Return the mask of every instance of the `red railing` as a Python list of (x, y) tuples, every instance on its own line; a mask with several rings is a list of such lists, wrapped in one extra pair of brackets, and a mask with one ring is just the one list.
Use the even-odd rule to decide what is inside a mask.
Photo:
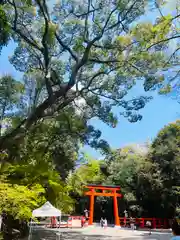
[[(150, 221), (151, 223), (152, 228), (155, 229), (166, 229), (170, 227), (170, 222), (172, 221), (168, 219), (154, 218), (134, 218), (134, 220), (135, 224), (139, 225), (140, 228), (146, 228), (147, 226), (147, 221)], [(125, 227), (130, 225), (130, 218), (120, 217), (120, 226), (124, 226)]]

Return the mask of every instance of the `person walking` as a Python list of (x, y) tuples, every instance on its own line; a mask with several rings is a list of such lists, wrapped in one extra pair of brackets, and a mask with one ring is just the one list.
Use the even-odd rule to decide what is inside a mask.
[(104, 228), (107, 228), (107, 219), (105, 217), (104, 222)]
[(135, 225), (134, 220), (131, 216), (130, 219), (130, 224), (131, 230), (135, 231), (133, 230), (135, 230)]
[(104, 221), (102, 217), (101, 217), (100, 221), (100, 225), (103, 229), (104, 223)]
[(172, 224), (172, 231), (174, 236), (170, 239), (172, 240), (180, 240), (180, 224), (175, 218)]
[(124, 212), (124, 225), (126, 228), (127, 224), (128, 213), (126, 209)]
[(88, 225), (89, 217), (89, 212), (85, 207), (84, 212), (85, 220), (84, 225)]
[(147, 221), (146, 224), (149, 230), (149, 235), (151, 235), (151, 230), (152, 226), (151, 221)]

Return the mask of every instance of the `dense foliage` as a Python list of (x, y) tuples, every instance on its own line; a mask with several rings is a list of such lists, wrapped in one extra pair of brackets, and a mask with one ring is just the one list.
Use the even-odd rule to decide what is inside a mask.
[[(0, 208), (7, 213), (16, 218), (25, 220), (29, 219), (32, 210), (47, 200), (51, 201), (55, 205), (67, 213), (74, 212), (82, 214), (85, 207), (88, 207), (88, 199), (83, 196), (83, 189), (85, 185), (89, 183), (100, 184), (120, 185), (124, 196), (120, 203), (120, 210), (119, 214), (123, 216), (125, 208), (132, 216), (171, 217), (179, 213), (180, 199), (179, 200), (180, 190), (179, 148), (180, 142), (180, 120), (166, 126), (160, 131), (152, 143), (148, 143), (141, 145), (131, 145), (118, 150), (114, 150), (103, 160), (96, 160), (91, 158), (86, 154), (82, 154), (77, 158), (74, 159), (74, 163), (78, 164), (75, 169), (69, 167), (65, 168), (64, 161), (54, 162), (50, 150), (45, 153), (42, 151), (43, 147), (42, 142), (34, 144), (28, 141), (19, 155), (20, 160), (16, 158), (13, 164), (1, 163)], [(97, 198), (95, 216), (97, 220), (100, 215), (104, 214), (108, 219), (112, 220), (112, 200), (104, 198)], [(61, 177), (61, 164), (67, 173), (66, 176)], [(56, 163), (60, 170), (56, 169)], [(26, 206), (23, 205), (26, 201)], [(25, 200), (21, 201), (23, 197)]]
[[(123, 217), (125, 208), (130, 215), (137, 216), (164, 217), (170, 218), (175, 215), (179, 215), (180, 197), (180, 181), (179, 155), (180, 135), (180, 120), (166, 126), (160, 131), (152, 143), (146, 143), (142, 145), (132, 145), (119, 149), (110, 151), (103, 160), (96, 160), (91, 158), (86, 154), (81, 153), (79, 156), (74, 148), (70, 148), (71, 145), (67, 145), (70, 155), (57, 155), (56, 158), (63, 156), (65, 157), (57, 161), (52, 153), (55, 149), (44, 145), (48, 140), (45, 135), (40, 132), (40, 136), (37, 138), (37, 130), (35, 135), (27, 136), (22, 149), (18, 149), (18, 155), (14, 155), (14, 162), (8, 163), (3, 161), (6, 157), (7, 153), (1, 154), (1, 161), (0, 208), (15, 220), (17, 217), (20, 222), (29, 219), (31, 211), (37, 206), (48, 200), (67, 213), (83, 214), (84, 208), (88, 208), (88, 198), (83, 196), (84, 186), (89, 183), (100, 184), (120, 185), (124, 197), (119, 202), (119, 215)], [(112, 222), (112, 203), (111, 199), (105, 198), (96, 198), (95, 220), (99, 220), (99, 216), (105, 215)], [(20, 200), (26, 197), (26, 207)], [(63, 146), (61, 138), (57, 147)], [(64, 175), (62, 169), (64, 169), (65, 174)]]
[(1, 54), (1, 50), (3, 46), (6, 46), (10, 38), (10, 27), (8, 23), (8, 19), (6, 13), (3, 8), (4, 1), (1, 0), (0, 3), (0, 52)]
[[(1, 212), (5, 212), (6, 217), (3, 223), (3, 229), (4, 239), (13, 239), (13, 234), (12, 236), (13, 229), (19, 229), (22, 235), (22, 236), (26, 235), (28, 230), (26, 226), (31, 216), (32, 210), (42, 205), (48, 200), (57, 207), (63, 210), (63, 212), (68, 213), (72, 212), (74, 208), (74, 200), (70, 196), (69, 191), (67, 187), (61, 178), (61, 172), (56, 171), (56, 166), (53, 162), (50, 152), (46, 153), (39, 151), (39, 146), (34, 145), (30, 145), (29, 141), (22, 151), (19, 151), (20, 164), (18, 157), (14, 156), (15, 159), (12, 165), (5, 162), (1, 163), (0, 175), (1, 173), (0, 186), (0, 206)], [(22, 229), (26, 229), (26, 232), (22, 231)], [(1, 160), (5, 157), (1, 156)]]
[[(129, 214), (135, 216), (164, 217), (171, 218), (175, 215), (179, 215), (180, 197), (179, 199), (180, 179), (180, 156), (179, 152), (180, 144), (180, 121), (177, 121), (166, 126), (159, 132), (157, 136), (151, 144), (137, 145), (131, 145), (127, 147), (113, 151), (103, 162), (101, 161), (95, 162), (99, 164), (99, 168), (95, 165), (93, 171), (91, 165), (82, 166), (76, 170), (73, 176), (82, 183), (89, 183), (89, 178), (91, 183), (98, 183), (110, 185), (119, 185), (124, 196), (123, 200), (119, 201), (120, 207), (119, 215), (124, 216), (124, 209), (128, 210)], [(103, 214), (109, 219), (111, 219), (112, 211), (111, 200), (106, 199), (106, 213), (95, 211), (96, 218)], [(105, 201), (103, 200), (97, 199), (97, 203), (101, 202), (100, 206)], [(98, 173), (95, 169), (103, 169)], [(73, 187), (78, 185), (74, 183)]]
[(30, 217), (31, 219), (31, 215), (32, 209), (36, 208), (46, 200), (41, 196), (44, 196), (40, 193), (44, 193), (44, 189), (39, 185), (35, 185), (30, 188), (27, 186), (18, 185), (14, 184), (13, 187), (11, 184), (5, 183), (1, 183), (0, 186), (1, 212), (4, 211), (9, 214), (13, 216), (16, 219), (25, 220), (29, 221)]

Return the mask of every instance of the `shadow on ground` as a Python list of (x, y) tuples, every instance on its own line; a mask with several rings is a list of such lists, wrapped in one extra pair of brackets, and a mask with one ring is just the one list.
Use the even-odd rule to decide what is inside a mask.
[(144, 233), (141, 238), (143, 240), (170, 240), (172, 236), (170, 233), (166, 233), (162, 234), (152, 233), (150, 236), (148, 233)]
[(116, 236), (111, 236), (110, 237), (111, 233), (104, 234), (96, 233), (98, 234), (91, 232), (92, 231), (85, 233), (87, 232), (72, 229), (70, 230), (61, 229), (60, 236), (57, 235), (58, 231), (57, 230), (38, 228), (34, 229), (33, 229), (31, 237), (29, 240), (126, 240), (130, 239), (135, 240), (170, 240), (171, 237), (170, 234), (160, 234), (152, 233), (152, 235), (147, 234), (149, 233), (144, 233), (141, 235), (133, 234), (126, 232), (127, 235), (123, 237), (124, 233), (121, 237), (121, 233)]
[[(59, 236), (57, 231), (48, 230), (39, 228), (40, 229), (34, 229), (32, 232), (31, 236), (29, 240), (99, 240), (97, 239), (102, 240), (109, 239), (113, 238), (111, 236), (93, 235), (88, 235), (82, 232), (77, 231), (73, 231), (75, 230), (69, 232), (61, 230), (60, 235), (61, 236)], [(114, 238), (112, 239), (114, 240)]]
[[(73, 230), (71, 231), (65, 231), (61, 230), (60, 234), (60, 238), (57, 234), (59, 232), (50, 230), (42, 229), (38, 228), (40, 229), (33, 230), (32, 234), (29, 240), (106, 240), (110, 239), (115, 240), (119, 240), (119, 239), (123, 240), (132, 239), (128, 237), (113, 236), (93, 234), (92, 235), (82, 232)], [(136, 238), (137, 240), (137, 237)]]

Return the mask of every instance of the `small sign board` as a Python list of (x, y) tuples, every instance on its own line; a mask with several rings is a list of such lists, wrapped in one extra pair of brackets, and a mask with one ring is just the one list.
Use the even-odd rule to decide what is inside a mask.
[(74, 228), (72, 227), (77, 228), (82, 227), (82, 221), (79, 219), (72, 219), (72, 226), (70, 227)]

